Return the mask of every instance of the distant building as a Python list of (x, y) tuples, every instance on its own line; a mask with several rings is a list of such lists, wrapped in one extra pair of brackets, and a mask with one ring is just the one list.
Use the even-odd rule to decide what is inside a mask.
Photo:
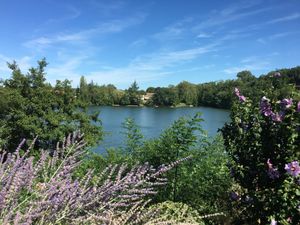
[(146, 93), (146, 94), (141, 96), (141, 98), (142, 102), (146, 102), (151, 99), (154, 95), (156, 93)]

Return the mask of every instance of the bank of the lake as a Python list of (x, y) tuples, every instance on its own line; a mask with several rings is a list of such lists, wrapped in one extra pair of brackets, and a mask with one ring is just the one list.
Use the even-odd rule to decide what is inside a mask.
[(172, 124), (177, 118), (184, 116), (192, 116), (199, 112), (202, 113), (202, 117), (204, 120), (202, 124), (203, 129), (207, 131), (209, 136), (214, 136), (217, 132), (229, 119), (229, 112), (228, 110), (205, 107), (182, 107), (178, 108), (160, 107), (156, 108), (148, 107), (127, 107), (119, 106), (121, 107), (105, 106), (90, 106), (90, 112), (100, 111), (99, 117), (102, 121), (104, 131), (107, 132), (101, 145), (96, 148), (96, 152), (102, 152), (105, 148), (122, 146), (124, 139), (124, 135), (122, 135), (122, 124), (126, 118), (133, 118), (138, 126), (139, 126), (145, 138), (151, 138), (158, 137), (161, 132)]

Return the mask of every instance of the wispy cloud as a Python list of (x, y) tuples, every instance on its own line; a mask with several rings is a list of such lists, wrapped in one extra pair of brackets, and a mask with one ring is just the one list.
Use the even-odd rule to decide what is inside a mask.
[(72, 20), (77, 18), (81, 15), (81, 11), (77, 8), (72, 5), (66, 4), (68, 5), (65, 5), (61, 4), (61, 7), (65, 7), (66, 11), (67, 11), (65, 15), (63, 17), (57, 18), (52, 18), (48, 20), (47, 20), (45, 25), (53, 23), (57, 23), (62, 22), (68, 20)]
[(139, 48), (145, 46), (147, 43), (148, 42), (147, 39), (143, 38), (136, 40), (129, 44), (129, 47), (132, 48)]
[(262, 70), (266, 70), (270, 68), (270, 63), (268, 62), (261, 62), (259, 63), (255, 63), (247, 64), (240, 66), (235, 66), (224, 69), (223, 72), (227, 74), (234, 75), (241, 71), (246, 70), (248, 70), (252, 72), (256, 72)]
[(47, 79), (50, 83), (55, 84), (57, 79), (58, 80), (63, 80), (67, 78), (68, 79), (74, 82), (78, 83), (81, 75), (78, 72), (79, 67), (81, 66), (83, 61), (87, 59), (87, 57), (85, 56), (78, 56), (76, 57), (70, 57), (67, 59), (57, 63), (54, 66), (50, 64), (47, 69)]
[(241, 71), (246, 70), (248, 70), (252, 72), (259, 72), (262, 70), (266, 70), (270, 69), (271, 63), (270, 64), (271, 58), (272, 57), (277, 56), (277, 54), (272, 53), (262, 56), (250, 56), (245, 58), (241, 60), (241, 64), (237, 66), (232, 66), (227, 68), (223, 70), (224, 73), (234, 75)]
[(22, 44), (26, 47), (37, 49), (41, 49), (46, 48), (54, 44), (65, 42), (69, 44), (73, 44), (81, 42), (89, 39), (96, 36), (98, 37), (104, 35), (122, 32), (126, 29), (131, 27), (142, 23), (146, 17), (146, 14), (140, 14), (134, 17), (121, 20), (113, 20), (106, 22), (101, 23), (93, 28), (87, 29), (72, 33), (61, 33), (53, 35), (39, 37), (28, 41)]
[(208, 38), (212, 37), (212, 35), (207, 33), (201, 33), (197, 35), (197, 38)]
[(277, 18), (266, 22), (266, 24), (274, 24), (282, 22), (285, 22), (298, 19), (300, 18), (300, 13), (296, 13), (286, 16)]
[(14, 59), (10, 57), (6, 56), (2, 54), (0, 54), (0, 77), (3, 78), (8, 78), (9, 75), (11, 71), (8, 67), (7, 65), (8, 61), (10, 64), (14, 60), (16, 61), (20, 69), (25, 73), (31, 66), (32, 61), (32, 57), (28, 56), (24, 56), (24, 57), (18, 59)]
[(98, 12), (105, 15), (109, 15), (117, 11), (122, 9), (126, 6), (126, 2), (124, 1), (115, 0), (113, 1), (108, 0), (106, 1), (91, 0), (87, 2), (94, 8), (96, 8)]
[(163, 52), (157, 52), (141, 56), (134, 59), (125, 67), (109, 68), (104, 69), (92, 72), (86, 75), (87, 79), (102, 83), (113, 83), (117, 85), (129, 85), (133, 80), (137, 80), (139, 82), (145, 82), (157, 80), (169, 74), (173, 74), (179, 71), (175, 69), (180, 65), (189, 62), (194, 59), (214, 51), (217, 51), (216, 44), (213, 44), (205, 46), (175, 51)]
[(269, 42), (270, 41), (276, 40), (282, 38), (293, 35), (299, 35), (300, 33), (300, 31), (293, 31), (289, 32), (283, 32), (270, 35), (270, 36), (258, 38), (256, 41), (262, 44), (265, 44)]
[(160, 41), (166, 41), (171, 40), (182, 39), (186, 33), (187, 29), (187, 24), (191, 23), (193, 20), (190, 16), (189, 18), (185, 18), (172, 24), (167, 26), (163, 28), (163, 30), (151, 36), (154, 38)]
[[(274, 8), (268, 7), (250, 10), (250, 7), (251, 8), (259, 4), (260, 1), (243, 1), (239, 3), (237, 3), (234, 5), (221, 10), (217, 10), (213, 11), (213, 12), (208, 19), (204, 20), (194, 27), (193, 29), (197, 31), (198, 30), (202, 31), (201, 30), (209, 28), (226, 24), (230, 22), (236, 21), (251, 16), (265, 12), (270, 10)], [(247, 9), (247, 11), (244, 10)]]

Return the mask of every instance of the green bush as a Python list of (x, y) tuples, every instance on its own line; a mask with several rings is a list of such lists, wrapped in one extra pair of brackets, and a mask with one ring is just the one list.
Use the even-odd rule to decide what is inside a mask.
[[(299, 175), (300, 169), (297, 161), (300, 155), (300, 137), (299, 133), (300, 123), (300, 103), (290, 98), (297, 98), (297, 92), (290, 92), (286, 99), (278, 101), (277, 96), (269, 94), (271, 99), (263, 97), (259, 105), (242, 96), (236, 88), (236, 93), (240, 101), (235, 103), (232, 108), (231, 115), (231, 122), (225, 125), (222, 131), (224, 137), (226, 150), (229, 154), (232, 160), (231, 169), (231, 173), (237, 184), (236, 189), (232, 194), (233, 205), (237, 224), (268, 224), (272, 219), (278, 221), (282, 224), (296, 224), (299, 219), (299, 199), (300, 195), (299, 186)], [(272, 87), (270, 87), (269, 93), (272, 93)]]

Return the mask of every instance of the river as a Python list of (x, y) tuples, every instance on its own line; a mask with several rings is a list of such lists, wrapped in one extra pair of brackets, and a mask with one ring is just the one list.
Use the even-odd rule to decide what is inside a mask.
[(122, 124), (126, 118), (133, 118), (136, 124), (140, 127), (141, 131), (145, 138), (151, 138), (158, 137), (162, 131), (168, 127), (177, 119), (182, 116), (192, 116), (201, 111), (203, 120), (202, 125), (203, 129), (207, 131), (209, 136), (214, 136), (217, 132), (217, 130), (223, 126), (225, 122), (229, 121), (229, 111), (227, 110), (217, 109), (208, 107), (174, 108), (170, 108), (164, 107), (160, 108), (140, 107), (124, 107), (94, 106), (89, 109), (90, 112), (100, 111), (99, 117), (102, 122), (104, 131), (106, 134), (102, 143), (94, 150), (100, 153), (104, 151), (105, 148), (121, 146), (124, 141), (124, 136), (122, 133)]

